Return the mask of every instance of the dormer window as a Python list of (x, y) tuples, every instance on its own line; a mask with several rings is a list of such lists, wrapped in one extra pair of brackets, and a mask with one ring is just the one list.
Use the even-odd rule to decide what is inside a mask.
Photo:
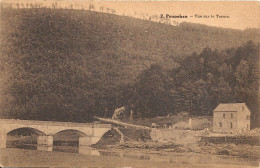
[(233, 118), (233, 113), (231, 113), (231, 118)]

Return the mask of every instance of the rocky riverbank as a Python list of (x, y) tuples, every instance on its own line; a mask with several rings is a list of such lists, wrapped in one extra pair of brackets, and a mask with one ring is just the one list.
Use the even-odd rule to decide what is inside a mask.
[(244, 145), (226, 144), (201, 143), (186, 145), (182, 145), (170, 143), (166, 143), (146, 142), (128, 142), (121, 144), (110, 145), (98, 146), (94, 146), (98, 149), (130, 149), (151, 150), (158, 151), (175, 152), (180, 153), (191, 152), (200, 154), (221, 155), (235, 156), (244, 157), (248, 157), (253, 158), (260, 159), (260, 146), (253, 146), (242, 144)]

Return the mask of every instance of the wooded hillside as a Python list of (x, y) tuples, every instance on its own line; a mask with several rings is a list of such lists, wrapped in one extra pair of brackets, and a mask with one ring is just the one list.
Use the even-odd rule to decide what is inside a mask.
[[(162, 115), (172, 111), (177, 112), (182, 109), (175, 108), (178, 103), (172, 107), (167, 107), (169, 103), (174, 104), (167, 96), (154, 93), (153, 97), (157, 99), (144, 103), (145, 99), (138, 101), (139, 105), (129, 96), (135, 97), (137, 95), (149, 96), (142, 92), (153, 93), (157, 83), (153, 83), (153, 77), (149, 78), (149, 73), (158, 72), (158, 79), (165, 78), (159, 83), (161, 91), (167, 87), (165, 94), (169, 94), (173, 97), (179, 96), (181, 84), (190, 84), (186, 80), (197, 83), (198, 87), (205, 85), (211, 73), (213, 82), (216, 86), (222, 78), (232, 89), (237, 86), (234, 79), (241, 82), (240, 76), (229, 78), (223, 74), (221, 79), (220, 66), (225, 63), (222, 70), (237, 73), (239, 65), (247, 67), (251, 73), (251, 63), (243, 57), (237, 58), (237, 47), (251, 40), (249, 49), (242, 49), (246, 54), (257, 47), (259, 38), (259, 30), (253, 29), (243, 31), (211, 27), (195, 24), (183, 23), (178, 27), (171, 26), (127, 17), (88, 11), (80, 11), (64, 9), (21, 9), (1, 8), (1, 96), (1, 116), (11, 118), (71, 121), (90, 121), (93, 115), (103, 115), (105, 107), (111, 112), (115, 107), (132, 104), (143, 116), (150, 115)], [(204, 101), (193, 102), (193, 114), (198, 109), (204, 109), (202, 114), (211, 109), (221, 99), (212, 98), (209, 109), (207, 100), (202, 97)], [(167, 110), (160, 107), (154, 109), (153, 105), (160, 104), (158, 101), (166, 103)], [(205, 56), (197, 56), (194, 52), (200, 53)], [(220, 51), (230, 47), (230, 51)], [(189, 59), (194, 60), (196, 64), (192, 64)], [(133, 94), (131, 88), (135, 88), (134, 92), (140, 92)], [(252, 86), (242, 85), (246, 89)], [(180, 106), (187, 107), (180, 101)], [(198, 61), (206, 65), (199, 65)]]

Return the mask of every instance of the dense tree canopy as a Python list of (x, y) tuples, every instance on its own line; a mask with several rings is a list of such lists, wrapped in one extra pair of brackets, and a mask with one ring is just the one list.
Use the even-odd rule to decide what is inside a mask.
[(135, 104), (137, 112), (141, 111), (142, 115), (145, 116), (164, 115), (170, 113), (176, 113), (184, 111), (188, 111), (192, 115), (211, 115), (214, 108), (220, 103), (246, 102), (252, 112), (252, 118), (255, 123), (259, 115), (259, 99), (258, 95), (259, 87), (259, 71), (257, 68), (259, 65), (259, 46), (250, 41), (235, 50), (234, 48), (221, 51), (213, 50), (207, 47), (199, 55), (195, 53), (187, 57), (180, 63), (180, 67), (170, 70), (165, 70), (158, 65), (152, 65), (149, 69), (144, 71), (140, 76), (135, 88), (137, 91), (134, 95)]
[(1, 9), (1, 22), (0, 89), (0, 117), (11, 118), (45, 120), (73, 121), (84, 122), (93, 120), (92, 115), (111, 116), (114, 109), (121, 106), (126, 106), (128, 110), (133, 109), (136, 117), (150, 117), (186, 111), (193, 115), (212, 115), (212, 111), (219, 103), (238, 102), (246, 102), (253, 114), (252, 119), (256, 119), (259, 112), (258, 94), (259, 88), (259, 57), (258, 30), (246, 31), (217, 28), (194, 24), (184, 23), (177, 27), (126, 17), (85, 11), (55, 9)]

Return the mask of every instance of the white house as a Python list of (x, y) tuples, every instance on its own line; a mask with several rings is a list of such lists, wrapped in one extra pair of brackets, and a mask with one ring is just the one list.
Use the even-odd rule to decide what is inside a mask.
[(250, 130), (250, 115), (251, 113), (245, 103), (228, 103), (226, 104), (220, 104), (214, 109), (213, 114), (213, 132), (222, 133), (236, 133), (243, 132), (249, 130)]

